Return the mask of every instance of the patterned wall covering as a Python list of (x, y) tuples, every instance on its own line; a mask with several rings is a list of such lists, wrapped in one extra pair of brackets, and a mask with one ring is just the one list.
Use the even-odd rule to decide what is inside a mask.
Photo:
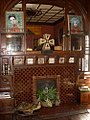
[(60, 81), (59, 88), (60, 98), (63, 103), (65, 103), (76, 102), (77, 100), (77, 91), (75, 83), (76, 83), (78, 72), (77, 74), (78, 69), (76, 64), (61, 64), (57, 65), (46, 65), (42, 66), (44, 65), (30, 66), (14, 66), (14, 95), (16, 103), (16, 105), (23, 101), (26, 101), (31, 103), (32, 101), (33, 103), (33, 76), (37, 76), (54, 75), (60, 75)]

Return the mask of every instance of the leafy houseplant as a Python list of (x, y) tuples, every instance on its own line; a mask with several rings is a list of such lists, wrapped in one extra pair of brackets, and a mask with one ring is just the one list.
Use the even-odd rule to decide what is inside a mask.
[(48, 107), (52, 107), (53, 103), (54, 105), (55, 103), (58, 98), (56, 88), (52, 87), (48, 87), (50, 88), (46, 87), (43, 89), (38, 89), (37, 92), (36, 96), (37, 94), (37, 99), (41, 102), (42, 106)]

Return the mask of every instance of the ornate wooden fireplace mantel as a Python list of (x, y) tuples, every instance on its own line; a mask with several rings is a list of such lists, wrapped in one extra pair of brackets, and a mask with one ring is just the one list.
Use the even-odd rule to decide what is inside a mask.
[(49, 78), (52, 80), (54, 77), (57, 82), (57, 90), (59, 93), (61, 102), (66, 103), (72, 103), (77, 101), (77, 93), (76, 82), (78, 74), (77, 75), (78, 67), (75, 63), (73, 64), (61, 64), (39, 65), (20, 66), (14, 66), (14, 72), (13, 70), (14, 76), (14, 95), (16, 103), (16, 105), (17, 105), (23, 101), (26, 101), (31, 103), (35, 101), (36, 99), (36, 83), (35, 81), (39, 79), (41, 80)]

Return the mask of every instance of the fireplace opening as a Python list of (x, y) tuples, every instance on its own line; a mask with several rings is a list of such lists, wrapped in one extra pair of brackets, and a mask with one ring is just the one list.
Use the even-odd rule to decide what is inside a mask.
[(37, 89), (41, 90), (46, 89), (52, 88), (50, 87), (56, 88), (56, 80), (52, 79), (51, 81), (48, 77), (48, 79), (38, 80), (36, 82), (36, 89), (39, 90)]
[(60, 102), (60, 75), (49, 75), (47, 76), (33, 76), (33, 100), (34, 102), (38, 100), (43, 104), (46, 106), (52, 107), (53, 104), (57, 104), (57, 106)]

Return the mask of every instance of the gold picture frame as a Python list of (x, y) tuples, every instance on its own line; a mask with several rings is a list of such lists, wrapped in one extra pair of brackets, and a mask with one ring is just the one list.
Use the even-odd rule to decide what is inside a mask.
[(14, 65), (23, 65), (24, 63), (24, 56), (15, 56), (13, 62)]
[(80, 32), (83, 32), (83, 27), (82, 16), (78, 15), (68, 15), (68, 30), (69, 30), (71, 34), (78, 34), (79, 33), (80, 35)]
[(44, 57), (38, 57), (38, 64), (44, 64), (45, 62), (45, 61)]
[(55, 58), (54, 57), (50, 57), (48, 61), (49, 61), (49, 64), (54, 64), (55, 62)]
[(30, 65), (31, 63), (31, 65), (34, 64), (34, 58), (32, 57), (28, 58), (26, 58), (26, 64)]
[(59, 59), (59, 63), (65, 63), (65, 58), (64, 57), (60, 57)]
[(24, 32), (24, 15), (23, 11), (7, 11), (6, 14), (6, 32), (15, 33), (20, 33)]
[(75, 58), (74, 57), (70, 57), (69, 59), (69, 63), (74, 63), (75, 62)]

